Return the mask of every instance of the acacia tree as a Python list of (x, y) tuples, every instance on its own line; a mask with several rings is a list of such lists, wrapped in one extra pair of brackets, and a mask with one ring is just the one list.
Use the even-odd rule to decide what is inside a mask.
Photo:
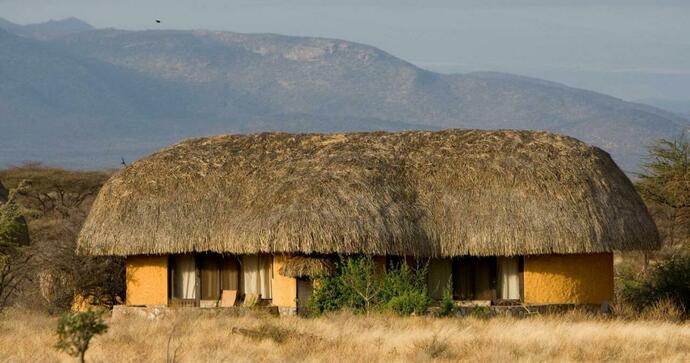
[(649, 150), (649, 159), (644, 166), (644, 172), (640, 175), (636, 186), (656, 220), (659, 227), (662, 239), (667, 250), (674, 254), (687, 250), (688, 246), (688, 238), (690, 230), (690, 144), (685, 136), (672, 141), (663, 139), (651, 146)]
[(16, 194), (17, 203), (31, 211), (27, 218), (28, 224), (31, 228), (31, 246), (28, 251), (32, 255), (30, 278), (22, 287), (16, 299), (26, 305), (38, 308), (44, 308), (51, 312), (56, 312), (69, 309), (77, 296), (90, 304), (110, 306), (117, 303), (124, 295), (124, 258), (108, 256), (83, 256), (76, 253), (77, 236), (88, 213), (92, 202), (101, 186), (110, 177), (110, 172), (90, 171), (72, 171), (49, 167), (34, 163), (29, 163), (24, 165), (0, 170), (0, 177), (8, 185), (18, 185), (25, 180), (28, 187)]
[(23, 281), (29, 268), (29, 264), (31, 257), (26, 251), (25, 245), (27, 241), (26, 228), (22, 218), (21, 208), (16, 202), (15, 198), (18, 192), (24, 188), (24, 184), (6, 194), (4, 187), (0, 184), (2, 191), (0, 202), (0, 311), (6, 306), (11, 296), (16, 292)]

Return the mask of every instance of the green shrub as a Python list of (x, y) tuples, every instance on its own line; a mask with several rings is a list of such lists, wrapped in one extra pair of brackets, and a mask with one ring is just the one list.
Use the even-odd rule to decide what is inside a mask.
[(687, 312), (690, 311), (690, 256), (685, 256), (681, 257), (672, 257), (652, 267), (650, 271), (642, 275), (636, 275), (630, 272), (624, 273), (619, 277), (619, 296), (623, 302), (630, 304), (639, 311), (646, 309), (656, 304), (662, 300), (667, 299), (678, 305), (682, 309)]
[(439, 315), (443, 317), (452, 316), (456, 310), (456, 306), (453, 299), (452, 281), (450, 278), (443, 292), (443, 295), (441, 300), (440, 305)]
[(428, 308), (430, 301), (430, 299), (425, 292), (419, 291), (406, 291), (397, 296), (393, 296), (384, 306), (386, 308), (394, 312), (399, 315), (413, 315), (411, 314), (420, 315), (425, 314)]
[(317, 315), (342, 309), (348, 309), (358, 312), (365, 312), (380, 304), (381, 285), (382, 281), (376, 272), (373, 260), (369, 257), (342, 257), (336, 265), (336, 272), (332, 275), (324, 275), (316, 278), (318, 285), (311, 297), (309, 302), (310, 310)]
[(101, 312), (93, 311), (70, 313), (63, 314), (59, 319), (57, 329), (58, 341), (55, 347), (59, 350), (67, 353), (72, 356), (79, 357), (81, 363), (85, 361), (85, 354), (88, 349), (91, 340), (94, 336), (102, 334), (106, 332), (108, 328), (101, 316)]
[(418, 266), (414, 270), (406, 263), (404, 262), (397, 266), (390, 266), (384, 275), (382, 294), (382, 307), (392, 311), (400, 315), (423, 314), (425, 313), (431, 301), (428, 295), (426, 283), (428, 264)]
[(414, 271), (408, 264), (404, 262), (397, 266), (389, 266), (384, 276), (382, 295), (382, 301), (388, 301), (395, 297), (400, 296), (411, 291), (426, 292), (426, 285), (427, 265), (418, 266)]
[(398, 266), (392, 266), (384, 273), (378, 272), (372, 257), (342, 257), (336, 267), (335, 273), (331, 276), (322, 276), (318, 278), (318, 286), (315, 290), (309, 302), (310, 310), (317, 315), (336, 310), (347, 309), (362, 313), (378, 309), (388, 309), (402, 315), (421, 314), (426, 311), (430, 303), (426, 288), (427, 265), (412, 269), (405, 263)]
[(325, 275), (317, 278), (318, 283), (318, 287), (316, 287), (308, 303), (310, 312), (316, 315), (338, 310), (343, 308), (347, 299), (343, 297), (345, 290), (341, 283), (339, 276), (331, 276)]
[(354, 257), (341, 259), (340, 276), (339, 277), (342, 288), (342, 299), (344, 306), (359, 312), (369, 312), (381, 303), (382, 286), (383, 282), (376, 270), (375, 263), (371, 257), (367, 256), (365, 257)]

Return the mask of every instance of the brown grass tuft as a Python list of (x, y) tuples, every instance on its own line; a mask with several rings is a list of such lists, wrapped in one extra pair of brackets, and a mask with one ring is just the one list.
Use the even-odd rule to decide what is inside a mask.
[(662, 298), (647, 308), (643, 310), (642, 315), (641, 315), (643, 319), (660, 321), (666, 321), (679, 322), (683, 320), (685, 316), (685, 311), (682, 306), (678, 305), (671, 298)]

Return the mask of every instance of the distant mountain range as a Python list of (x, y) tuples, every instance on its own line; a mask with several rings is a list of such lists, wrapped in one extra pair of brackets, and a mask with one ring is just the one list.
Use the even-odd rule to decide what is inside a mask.
[(241, 34), (228, 32), (160, 30), (140, 31), (96, 29), (75, 18), (23, 26), (0, 20), (0, 166), (34, 160), (76, 168), (117, 167), (121, 156), (130, 161), (182, 138), (220, 133), (270, 131), (345, 131), (462, 128), (505, 128), (546, 130), (570, 135), (608, 150), (625, 171), (636, 171), (648, 145), (656, 139), (676, 137), (690, 124), (686, 118), (660, 109), (546, 81), (502, 73), (439, 74), (419, 68), (374, 47), (341, 40), (262, 34)]

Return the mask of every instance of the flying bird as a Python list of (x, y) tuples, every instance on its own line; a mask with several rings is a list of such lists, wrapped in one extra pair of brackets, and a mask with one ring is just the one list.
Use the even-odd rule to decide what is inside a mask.
[(157, 23), (161, 23), (161, 20), (157, 19), (155, 19), (156, 24)]

